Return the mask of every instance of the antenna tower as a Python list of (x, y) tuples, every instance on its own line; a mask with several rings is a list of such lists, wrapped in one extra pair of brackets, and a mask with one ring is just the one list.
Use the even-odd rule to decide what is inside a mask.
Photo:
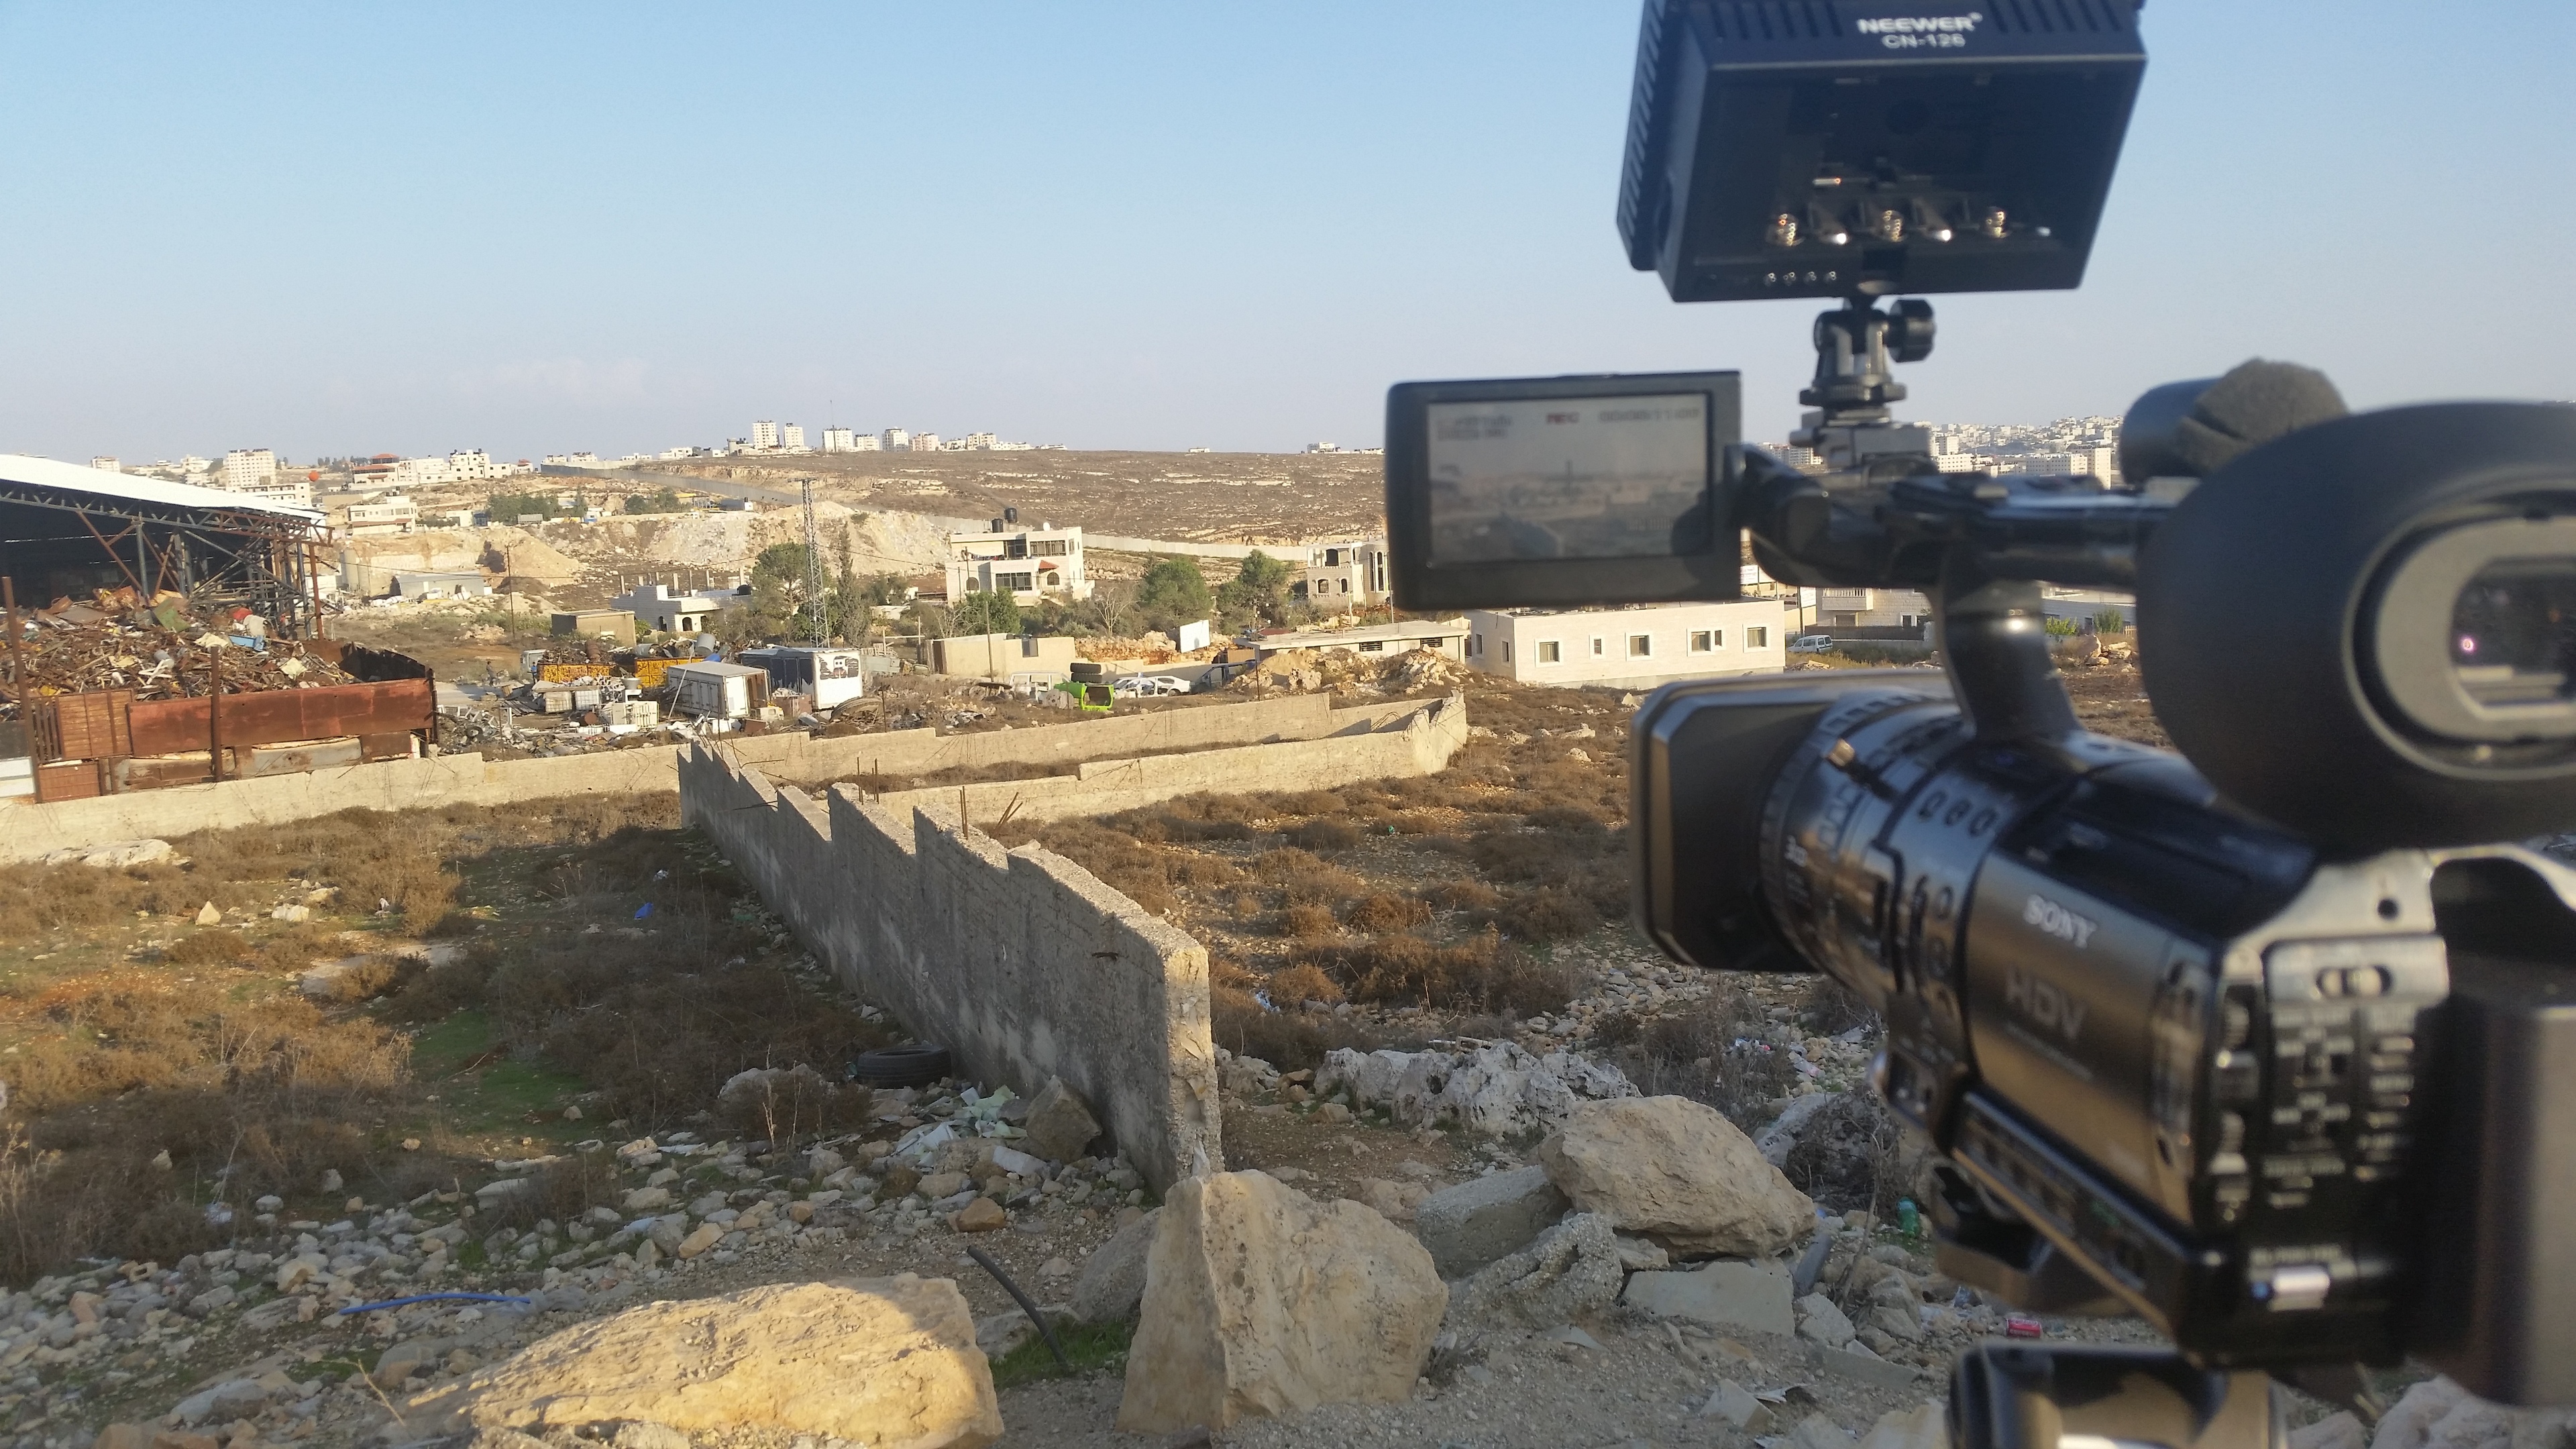
[(827, 644), (826, 587), (815, 504), (815, 480), (809, 476), (801, 481), (804, 538), (806, 558), (805, 583), (810, 642), (818, 648)]

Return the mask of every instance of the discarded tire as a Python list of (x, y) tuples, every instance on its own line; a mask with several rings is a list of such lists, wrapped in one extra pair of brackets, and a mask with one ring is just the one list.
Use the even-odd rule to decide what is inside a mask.
[(1104, 665), (1095, 661), (1076, 661), (1069, 666), (1068, 672), (1071, 679), (1080, 682), (1100, 682), (1104, 676)]
[(850, 1078), (861, 1084), (878, 1087), (909, 1087), (927, 1085), (949, 1075), (951, 1070), (951, 1054), (947, 1048), (926, 1042), (860, 1052), (850, 1065)]

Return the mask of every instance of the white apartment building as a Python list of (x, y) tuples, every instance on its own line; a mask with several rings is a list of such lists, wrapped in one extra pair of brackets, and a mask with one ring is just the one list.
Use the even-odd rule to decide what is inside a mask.
[(191, 455), (184, 457), (180, 465), (183, 473), (188, 476), (198, 476), (207, 474), (213, 471), (216, 465), (208, 459)]
[(782, 449), (793, 452), (802, 452), (807, 450), (804, 428), (800, 425), (789, 423), (779, 426), (779, 445)]
[(345, 510), (345, 523), (351, 535), (413, 532), (418, 522), (418, 510), (414, 501), (399, 494), (389, 494), (371, 501), (349, 504)]
[(900, 428), (886, 428), (880, 436), (883, 451), (905, 451), (911, 447), (911, 435), (907, 430)]
[(1059, 530), (1043, 522), (1034, 529), (1010, 529), (997, 519), (990, 531), (950, 534), (950, 556), (945, 569), (947, 597), (952, 606), (974, 592), (1008, 592), (1017, 603), (1028, 604), (1052, 597), (1063, 603), (1089, 598), (1093, 588), (1084, 571), (1083, 532), (1079, 526)]
[(758, 420), (754, 424), (750, 440), (751, 446), (757, 448), (776, 448), (779, 444), (779, 426), (774, 420)]
[(855, 435), (852, 430), (844, 427), (827, 427), (821, 434), (821, 451), (825, 453), (836, 453), (854, 451)]
[(482, 449), (452, 450), (446, 460), (450, 478), (456, 481), (473, 481), (495, 479), (507, 476), (516, 470), (505, 463), (497, 463)]
[(683, 590), (659, 583), (641, 584), (613, 598), (610, 607), (630, 613), (641, 627), (665, 633), (687, 633), (704, 629), (735, 596), (729, 591)]
[(997, 438), (993, 432), (976, 432), (966, 435), (963, 446), (968, 450), (992, 450), (995, 446)]
[(935, 433), (916, 433), (911, 436), (910, 451), (935, 452), (941, 450), (942, 444), (940, 436)]
[(1818, 590), (1816, 622), (1820, 629), (1880, 627), (1917, 627), (1929, 622), (1933, 613), (1928, 597), (1920, 591), (1895, 589), (1846, 589), (1826, 588)]
[(115, 473), (124, 471), (119, 461), (115, 456), (93, 456), (89, 463), (92, 468)]
[(273, 450), (266, 448), (229, 450), (221, 464), (219, 486), (229, 491), (250, 492), (274, 482), (279, 467)]
[(1786, 629), (1781, 604), (1770, 599), (1719, 603), (1695, 603), (1584, 610), (1469, 610), (1465, 662), (1480, 670), (1532, 684), (1649, 688), (1672, 680), (1781, 670), (1785, 664)]
[(1390, 597), (1388, 577), (1389, 557), (1385, 540), (1366, 540), (1311, 546), (1302, 581), (1307, 601), (1318, 609), (1340, 612), (1385, 603)]

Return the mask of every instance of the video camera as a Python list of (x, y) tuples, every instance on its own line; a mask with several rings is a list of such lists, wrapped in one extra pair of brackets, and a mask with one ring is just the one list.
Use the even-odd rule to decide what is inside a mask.
[[(1675, 301), (1826, 297), (1799, 444), (1822, 461), (1808, 472), (1741, 441), (1738, 375), (1724, 372), (1400, 384), (1389, 393), (1386, 468), (1395, 603), (1404, 608), (1595, 606), (1741, 598), (1747, 584), (1923, 589), (1932, 599), (1941, 670), (1820, 670), (1666, 684), (1635, 715), (1632, 833), (1640, 924), (1675, 959), (1715, 968), (1827, 971), (1884, 1014), (1879, 1092), (1945, 1154), (1931, 1211), (1944, 1272), (2033, 1311), (2141, 1313), (2179, 1354), (1991, 1344), (1961, 1358), (1950, 1414), (1961, 1443), (2037, 1446), (2070, 1434), (2182, 1444), (2279, 1440), (2266, 1374), (2337, 1396), (2361, 1392), (2353, 1367), (2416, 1355), (2485, 1398), (2528, 1405), (2576, 1398), (2576, 871), (2513, 842), (2576, 826), (2576, 408), (2473, 402), (2350, 414), (2322, 375), (2272, 362), (2150, 391), (2124, 420), (2117, 478), (1941, 471), (1925, 429), (1892, 422), (1893, 364), (1927, 357), (1936, 333), (1923, 293), (2077, 286), (2144, 66), (2137, 0), (1648, 0), (1617, 217), (1633, 265), (1658, 271)], [(2135, 593), (2144, 683), (2180, 757), (2081, 730), (2044, 632), (2043, 583)]]

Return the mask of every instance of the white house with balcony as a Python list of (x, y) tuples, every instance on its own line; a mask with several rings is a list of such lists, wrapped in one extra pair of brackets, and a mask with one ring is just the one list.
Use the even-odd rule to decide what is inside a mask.
[(997, 519), (989, 531), (951, 533), (946, 571), (947, 600), (953, 605), (975, 592), (1008, 592), (1019, 604), (1033, 604), (1049, 598), (1068, 603), (1089, 598), (1093, 588), (1085, 573), (1082, 529), (1078, 526), (1058, 529), (1044, 522), (1033, 528), (1015, 528)]
[(1648, 688), (1674, 680), (1780, 670), (1785, 666), (1786, 622), (1780, 601), (1761, 599), (1721, 603), (1692, 603), (1581, 610), (1468, 610), (1464, 661), (1476, 669), (1532, 684)]
[(676, 588), (662, 583), (639, 584), (612, 599), (611, 608), (628, 612), (643, 628), (666, 633), (692, 633), (710, 626), (715, 616), (730, 604), (738, 601), (735, 592)]

